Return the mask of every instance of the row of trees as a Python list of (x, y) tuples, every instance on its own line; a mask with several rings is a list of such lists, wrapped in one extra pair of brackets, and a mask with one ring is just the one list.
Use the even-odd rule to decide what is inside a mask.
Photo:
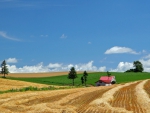
[[(76, 68), (72, 67), (69, 72), (68, 77), (68, 79), (72, 79), (72, 84), (74, 87), (74, 81), (76, 77), (77, 79), (77, 74), (75, 69)], [(88, 74), (85, 70), (83, 73), (83, 77), (82, 75), (81, 80), (82, 86), (84, 84), (86, 87), (86, 83)]]

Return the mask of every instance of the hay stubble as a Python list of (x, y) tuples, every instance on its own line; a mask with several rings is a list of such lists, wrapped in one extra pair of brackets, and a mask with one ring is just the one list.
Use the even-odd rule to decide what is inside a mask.
[[(145, 80), (141, 81), (129, 83), (104, 87), (94, 87), (82, 88), (66, 89), (62, 90), (46, 91), (34, 91), (21, 92), (11, 93), (1, 94), (0, 97), (0, 110), (4, 113), (36, 113), (143, 113), (149, 113), (149, 105), (150, 100), (149, 95), (149, 90), (148, 92), (150, 85), (150, 80)], [(16, 83), (16, 87), (22, 87), (20, 81), (17, 86), (17, 81)], [(9, 84), (11, 84), (11, 81), (9, 81)], [(12, 81), (13, 85), (15, 81)], [(27, 86), (27, 81), (24, 85), (26, 84)], [(145, 104), (148, 104), (146, 107)]]

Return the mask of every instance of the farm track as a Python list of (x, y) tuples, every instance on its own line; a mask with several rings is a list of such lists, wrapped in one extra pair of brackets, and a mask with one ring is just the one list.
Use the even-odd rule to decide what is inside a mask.
[[(117, 85), (108, 86), (94, 87), (81, 88), (67, 89), (62, 90), (44, 91), (34, 91), (10, 93), (2, 94), (0, 96), (0, 113), (150, 113), (149, 111), (150, 101), (150, 80), (143, 80), (145, 81), (141, 81), (123, 84)], [(145, 96), (148, 95), (147, 97)]]
[(149, 80), (145, 83), (144, 88), (144, 89), (149, 96), (150, 98), (150, 80)]

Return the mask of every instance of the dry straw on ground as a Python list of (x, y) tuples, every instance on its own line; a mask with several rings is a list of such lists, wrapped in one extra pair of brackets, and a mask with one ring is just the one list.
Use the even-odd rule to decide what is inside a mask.
[[(33, 77), (31, 78), (38, 77), (48, 77), (55, 76), (66, 75), (69, 73), (67, 72), (47, 72), (43, 73), (9, 73), (8, 76), (13, 77), (21, 77), (26, 78)], [(84, 73), (80, 71), (78, 72), (76, 73)], [(88, 73), (89, 73), (89, 72), (88, 71)]]
[[(148, 90), (144, 87), (150, 87), (150, 80), (142, 80), (144, 81), (140, 81), (129, 83), (117, 85), (98, 87), (77, 88), (71, 89), (58, 90), (48, 91), (34, 91), (20, 92), (12, 93), (0, 94), (0, 107), (1, 113), (149, 113), (150, 107), (149, 109), (150, 100), (149, 96), (150, 94), (146, 91), (144, 90)], [(11, 80), (4, 79), (2, 80), (0, 79), (1, 84), (0, 87), (5, 87), (1, 85), (4, 84), (10, 87), (5, 89), (9, 89), (12, 86), (20, 88), (21, 87), (27, 86), (29, 84), (26, 82), (19, 82)], [(41, 84), (34, 84), (28, 83), (33, 86), (33, 85), (41, 87)]]
[(4, 79), (0, 78), (0, 91), (3, 91), (13, 89), (17, 89), (25, 87), (27, 87), (31, 86), (40, 88), (43, 87), (48, 87), (49, 85), (42, 84), (34, 83), (27, 82), (14, 80)]

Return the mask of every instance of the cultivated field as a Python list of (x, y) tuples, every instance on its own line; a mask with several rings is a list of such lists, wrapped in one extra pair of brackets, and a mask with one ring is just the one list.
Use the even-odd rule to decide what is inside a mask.
[[(0, 94), (0, 113), (150, 113), (150, 80), (141, 80), (143, 81), (139, 81), (128, 83), (116, 85), (99, 87), (78, 88), (72, 89), (56, 90), (50, 91), (34, 91), (22, 92), (10, 93)], [(12, 84), (17, 86), (17, 82), (16, 81), (15, 85), (13, 80)], [(10, 85), (12, 80), (8, 81)]]
[(13, 89), (17, 89), (25, 87), (27, 87), (31, 86), (40, 88), (44, 87), (48, 87), (49, 85), (35, 83), (20, 81), (14, 80), (4, 79), (0, 78), (0, 91), (3, 91)]
[[(30, 77), (32, 78), (37, 77), (35, 78), (42, 77), (48, 77), (57, 76), (64, 75), (68, 75), (69, 72), (46, 72), (48, 73), (44, 72), (46, 73), (9, 73), (8, 75), (9, 77), (13, 77), (26, 78), (30, 78)], [(79, 74), (80, 73), (84, 73), (82, 72), (76, 72)], [(6, 76), (7, 76), (7, 75), (6, 74)]]

